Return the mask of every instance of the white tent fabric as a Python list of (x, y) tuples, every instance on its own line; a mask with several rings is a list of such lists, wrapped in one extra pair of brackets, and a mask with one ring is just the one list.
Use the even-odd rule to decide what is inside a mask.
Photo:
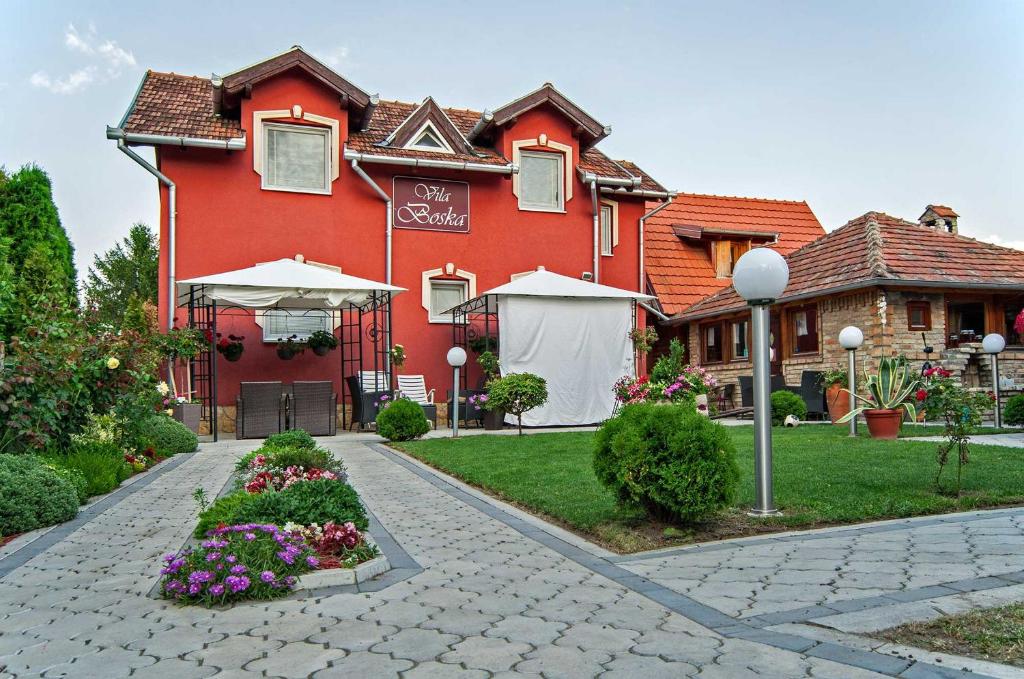
[(282, 259), (242, 269), (179, 281), (176, 285), (179, 305), (187, 303), (190, 286), (204, 285), (206, 298), (219, 302), (252, 308), (268, 308), (272, 307), (304, 309), (319, 308), (337, 308), (347, 304), (363, 305), (374, 292), (400, 293), (406, 289), (353, 276), (291, 259)]
[[(634, 373), (634, 352), (628, 335), (632, 327), (633, 300), (651, 299), (648, 295), (582, 281), (542, 269), (485, 293), (498, 299), (499, 349), (502, 374), (529, 372), (543, 377), (547, 383), (549, 397), (546, 404), (524, 414), (522, 423), (527, 426), (551, 426), (593, 424), (609, 418), (614, 410), (613, 385), (621, 376)], [(509, 415), (505, 420), (513, 424), (516, 419)]]

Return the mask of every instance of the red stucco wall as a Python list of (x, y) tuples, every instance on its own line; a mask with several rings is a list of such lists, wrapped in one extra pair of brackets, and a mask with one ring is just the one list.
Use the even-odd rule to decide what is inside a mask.
[[(302, 254), (308, 259), (342, 267), (345, 273), (381, 281), (385, 278), (385, 205), (343, 160), (330, 196), (261, 190), (261, 178), (253, 169), (252, 111), (301, 107), (307, 112), (340, 119), (342, 141), (347, 137), (347, 121), (336, 96), (309, 79), (290, 73), (255, 86), (251, 99), (243, 100), (242, 123), (247, 130), (248, 148), (239, 152), (166, 147), (158, 149), (160, 168), (177, 184), (177, 280), (252, 266), (256, 263)], [(422, 302), (421, 272), (450, 264), (476, 275), (478, 293), (509, 281), (510, 275), (544, 266), (551, 271), (576, 277), (593, 269), (593, 224), (590, 192), (574, 172), (579, 150), (568, 121), (554, 110), (539, 108), (525, 114), (499, 138), (499, 148), (511, 159), (511, 141), (546, 135), (550, 140), (573, 146), (573, 159), (567, 166), (576, 184), (565, 214), (519, 211), (510, 178), (485, 173), (428, 171), (366, 163), (361, 166), (390, 195), (394, 175), (417, 175), (470, 182), (471, 231), (467, 234), (395, 229), (393, 244), (393, 284), (409, 289), (395, 298), (393, 305), (394, 341), (404, 345), (410, 358), (400, 373), (425, 374), (428, 388), (437, 388), (439, 401), (452, 380), (444, 356), (452, 341), (451, 325), (429, 323)], [(322, 358), (307, 352), (288, 362), (277, 358), (273, 344), (263, 344), (261, 332), (249, 316), (220, 316), (217, 329), (245, 336), (245, 353), (239, 362), (218, 361), (220, 404), (233, 404), (240, 380), (333, 379), (340, 394), (338, 350)], [(601, 283), (633, 290), (638, 286), (638, 221), (645, 209), (642, 199), (620, 199), (619, 204), (619, 242), (612, 257), (601, 257)], [(167, 318), (167, 190), (162, 188), (160, 287), (161, 320)], [(478, 372), (471, 356), (471, 385)], [(183, 324), (188, 313), (180, 308), (177, 316)]]

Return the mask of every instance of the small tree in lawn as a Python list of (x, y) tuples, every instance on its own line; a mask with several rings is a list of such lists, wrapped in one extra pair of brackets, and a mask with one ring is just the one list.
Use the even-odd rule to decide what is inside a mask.
[(526, 373), (513, 373), (489, 382), (488, 400), (485, 407), (492, 410), (500, 410), (516, 416), (518, 421), (518, 433), (522, 435), (522, 414), (542, 405), (547, 401), (548, 395), (545, 380), (537, 375)]

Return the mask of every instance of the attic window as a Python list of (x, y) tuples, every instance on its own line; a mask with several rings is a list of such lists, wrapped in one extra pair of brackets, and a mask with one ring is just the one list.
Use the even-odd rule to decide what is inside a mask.
[(412, 138), (411, 142), (405, 147), (410, 149), (441, 153), (455, 153), (450, 146), (431, 123), (427, 122), (420, 129)]

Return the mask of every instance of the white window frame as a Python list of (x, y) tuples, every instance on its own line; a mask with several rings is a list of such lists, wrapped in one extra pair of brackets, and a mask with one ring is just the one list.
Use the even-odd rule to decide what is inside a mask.
[(302, 311), (283, 309), (268, 309), (263, 312), (261, 326), (263, 343), (274, 343), (286, 340), (294, 334), (297, 342), (305, 341), (316, 330), (305, 333), (292, 332), (288, 333), (272, 333), (270, 329), (273, 322), (271, 317), (275, 314), (281, 313), (296, 317), (309, 317), (313, 314), (323, 314), (323, 323), (320, 329), (333, 334), (334, 324), (331, 312), (319, 310)]
[[(412, 150), (416, 150), (437, 153), (455, 154), (454, 151), (444, 137), (429, 120), (421, 126), (411, 138), (410, 142), (405, 148)], [(420, 145), (417, 143), (427, 131), (443, 146), (440, 148)]]
[(452, 323), (452, 318), (450, 314), (445, 314), (435, 315), (435, 311), (432, 307), (432, 292), (435, 286), (453, 288), (457, 287), (461, 289), (463, 293), (463, 302), (470, 300), (470, 284), (468, 280), (462, 279), (429, 279), (427, 283), (427, 288), (426, 295), (428, 303), (428, 319), (430, 323)]
[(521, 150), (519, 153), (520, 159), (528, 157), (537, 157), (556, 160), (558, 169), (556, 176), (556, 190), (558, 198), (557, 206), (529, 203), (525, 201), (522, 178), (522, 163), (520, 167), (518, 206), (521, 211), (556, 212), (564, 213), (566, 197), (564, 188), (565, 182), (565, 154), (554, 152), (533, 151)]
[(613, 256), (614, 240), (614, 210), (613, 206), (606, 203), (600, 203), (599, 208), (600, 248), (601, 256)]
[[(263, 128), (261, 132), (263, 136), (262, 152), (263, 170), (261, 177), (261, 188), (265, 190), (323, 195), (332, 195), (332, 131), (328, 128), (276, 123), (263, 123)], [(319, 189), (276, 186), (269, 183), (268, 177), (269, 173), (266, 169), (270, 167), (269, 156), (269, 146), (267, 139), (270, 131), (275, 129), (290, 133), (311, 134), (320, 136), (324, 138), (324, 174), (325, 186)]]

